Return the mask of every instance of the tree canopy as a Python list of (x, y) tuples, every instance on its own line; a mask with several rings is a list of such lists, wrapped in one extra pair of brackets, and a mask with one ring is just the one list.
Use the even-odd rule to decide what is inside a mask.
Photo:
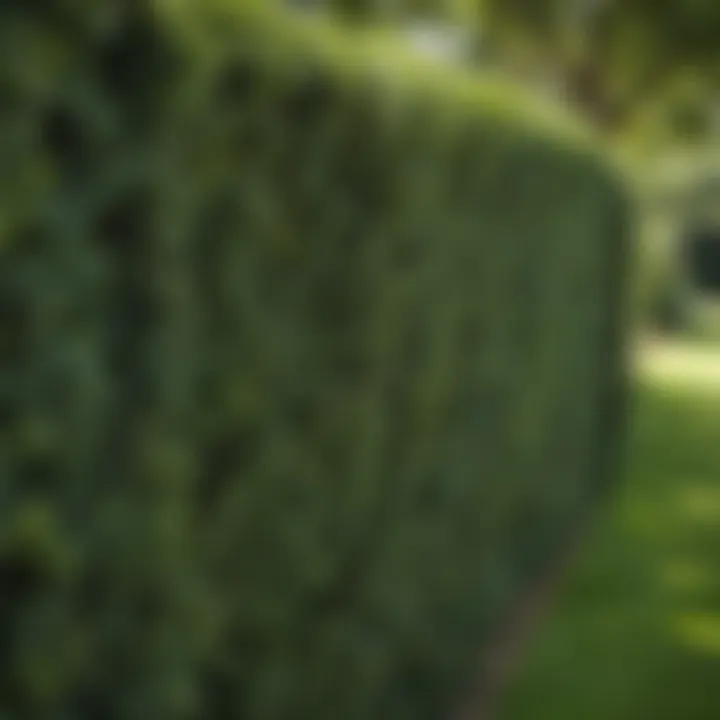
[(558, 73), (566, 73), (570, 92), (580, 103), (588, 103), (593, 114), (606, 114), (609, 122), (623, 121), (636, 105), (664, 89), (681, 76), (695, 75), (715, 85), (720, 78), (720, 3), (714, 0), (536, 0), (477, 0), (478, 11), (487, 25), (487, 32), (502, 39), (521, 38), (539, 52)]

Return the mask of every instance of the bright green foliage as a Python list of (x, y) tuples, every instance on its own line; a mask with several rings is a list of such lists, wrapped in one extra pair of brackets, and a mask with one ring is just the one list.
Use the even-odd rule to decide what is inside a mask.
[(450, 706), (504, 608), (594, 505), (607, 485), (622, 401), (619, 293), (626, 233), (625, 203), (611, 172), (529, 108), (508, 109), (468, 81), (400, 62), (391, 71), (386, 56), (354, 47), (354, 41), (264, 12), (261, 3), (177, 2), (84, 2), (36, 0), (0, 8), (2, 191), (0, 195), (0, 463), (0, 715), (15, 720), (436, 719)]

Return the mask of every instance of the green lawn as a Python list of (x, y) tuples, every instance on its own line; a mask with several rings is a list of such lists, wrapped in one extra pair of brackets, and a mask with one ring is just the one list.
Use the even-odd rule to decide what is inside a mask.
[(520, 674), (512, 686), (497, 720), (720, 720), (720, 388), (671, 388), (647, 383), (637, 391), (626, 481), (613, 511), (599, 523), (577, 565), (565, 581), (550, 615), (532, 642)]

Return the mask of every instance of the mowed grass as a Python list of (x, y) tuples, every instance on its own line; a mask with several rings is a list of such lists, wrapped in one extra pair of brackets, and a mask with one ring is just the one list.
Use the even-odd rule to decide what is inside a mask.
[(645, 380), (636, 391), (625, 481), (615, 504), (598, 523), (578, 561), (563, 584), (549, 616), (532, 641), (519, 674), (508, 691), (498, 720), (720, 720), (720, 387), (678, 386)]

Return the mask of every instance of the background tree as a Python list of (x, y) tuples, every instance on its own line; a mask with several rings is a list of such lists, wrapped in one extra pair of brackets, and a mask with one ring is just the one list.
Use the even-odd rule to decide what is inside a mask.
[(518, 56), (518, 48), (525, 48), (525, 56), (533, 65), (541, 67), (557, 79), (569, 98), (602, 128), (614, 130), (630, 121), (638, 109), (683, 81), (687, 89), (689, 76), (696, 78), (694, 99), (710, 100), (720, 81), (720, 3), (713, 0), (520, 0), (477, 0), (477, 10), (484, 32), (500, 46), (510, 58)]

